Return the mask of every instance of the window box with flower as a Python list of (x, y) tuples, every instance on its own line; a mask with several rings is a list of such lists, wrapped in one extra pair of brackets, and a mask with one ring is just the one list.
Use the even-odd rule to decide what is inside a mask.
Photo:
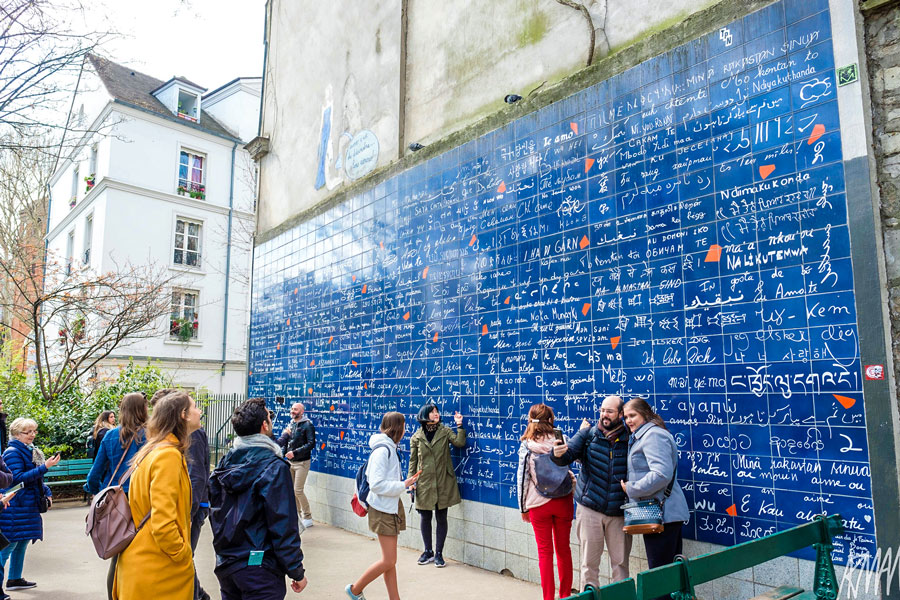
[(77, 202), (77, 196), (73, 196), (70, 200), (69, 205), (70, 208), (74, 208)]
[(70, 334), (72, 338), (75, 342), (80, 342), (85, 338), (86, 328), (86, 320), (84, 316), (79, 316), (71, 323), (71, 327), (61, 327), (58, 332), (60, 343), (65, 344), (67, 341)]
[(205, 200), (205, 185), (201, 184), (181, 182), (177, 188), (177, 193), (183, 196), (187, 195), (191, 198)]
[(86, 186), (85, 193), (89, 192), (94, 187), (95, 183), (95, 174), (93, 173), (88, 176), (84, 178)]
[(198, 315), (194, 315), (194, 319), (189, 319), (181, 317), (172, 317), (170, 321), (170, 337), (174, 338), (182, 342), (188, 342), (197, 337), (199, 325)]

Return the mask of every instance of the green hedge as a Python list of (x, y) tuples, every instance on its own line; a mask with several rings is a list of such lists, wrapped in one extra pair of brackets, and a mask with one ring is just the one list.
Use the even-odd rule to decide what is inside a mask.
[(129, 362), (119, 373), (115, 380), (99, 384), (96, 388), (89, 392), (76, 385), (49, 402), (43, 398), (37, 385), (28, 381), (24, 375), (12, 368), (6, 368), (0, 363), (0, 393), (3, 397), (8, 426), (16, 417), (28, 417), (38, 422), (38, 434), (35, 442), (47, 456), (60, 451), (65, 459), (83, 458), (87, 456), (85, 441), (98, 415), (105, 410), (117, 411), (120, 398), (128, 392), (143, 391), (149, 397), (158, 389), (172, 386), (171, 378), (153, 364), (139, 365)]

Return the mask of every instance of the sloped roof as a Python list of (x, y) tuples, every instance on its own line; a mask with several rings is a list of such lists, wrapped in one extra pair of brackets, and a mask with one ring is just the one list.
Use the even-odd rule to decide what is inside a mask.
[[(178, 117), (171, 113), (152, 93), (166, 82), (93, 54), (89, 54), (88, 58), (110, 95), (117, 101), (158, 115), (190, 128), (196, 129), (232, 140), (237, 140), (237, 136), (217, 121), (205, 111), (201, 110), (200, 121), (196, 123)], [(182, 78), (176, 78), (204, 90), (204, 88)]]
[(208, 89), (187, 79), (182, 76), (175, 76), (170, 79), (159, 86), (150, 93), (155, 93), (161, 88), (173, 81), (178, 81), (183, 83), (196, 89), (201, 91), (201, 93), (206, 91)]

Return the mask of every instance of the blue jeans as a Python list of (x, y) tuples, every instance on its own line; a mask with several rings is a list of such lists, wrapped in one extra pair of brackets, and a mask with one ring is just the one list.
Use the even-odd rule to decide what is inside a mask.
[(8, 559), (10, 563), (9, 571), (7, 579), (21, 579), (22, 575), (25, 553), (31, 540), (21, 540), (12, 542), (0, 552), (0, 582), (2, 582), (3, 572)]

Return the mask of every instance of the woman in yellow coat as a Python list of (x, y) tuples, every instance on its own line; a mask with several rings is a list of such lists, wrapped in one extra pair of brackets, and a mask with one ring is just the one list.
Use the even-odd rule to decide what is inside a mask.
[(191, 486), (184, 456), (193, 431), (200, 427), (200, 412), (188, 394), (178, 391), (165, 396), (157, 402), (147, 426), (147, 443), (131, 461), (136, 467), (131, 478), (129, 500), (134, 521), (138, 525), (149, 512), (149, 517), (132, 542), (119, 556), (113, 588), (113, 598), (117, 600), (189, 600), (193, 599), (194, 571), (190, 541)]

